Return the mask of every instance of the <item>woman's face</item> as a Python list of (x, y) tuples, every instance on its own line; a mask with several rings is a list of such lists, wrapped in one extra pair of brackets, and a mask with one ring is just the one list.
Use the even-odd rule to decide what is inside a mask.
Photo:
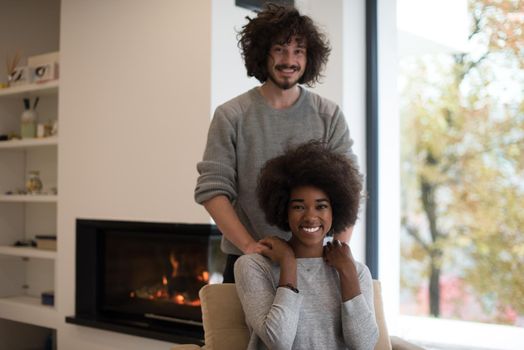
[(329, 197), (323, 190), (312, 186), (303, 186), (294, 188), (291, 192), (288, 210), (288, 220), (293, 236), (290, 242), (294, 248), (306, 249), (313, 247), (315, 248), (322, 247), (324, 238), (330, 230), (332, 225), (332, 209)]

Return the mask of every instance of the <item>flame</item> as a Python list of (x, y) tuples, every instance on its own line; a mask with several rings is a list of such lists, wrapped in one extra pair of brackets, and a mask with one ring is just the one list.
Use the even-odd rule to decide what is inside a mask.
[[(171, 287), (176, 287), (173, 282), (172, 279), (179, 276), (181, 265), (174, 252), (169, 253), (169, 259), (172, 269), (172, 274), (162, 275), (161, 280), (161, 284), (157, 283), (151, 286), (144, 286), (129, 293), (129, 298), (138, 298), (152, 300), (160, 300), (169, 301), (181, 305), (200, 307), (201, 303), (197, 295), (193, 295), (195, 292), (183, 292), (180, 290), (173, 295), (173, 291), (170, 291)], [(210, 276), (209, 272), (200, 268), (192, 267), (191, 269), (195, 272), (194, 279), (195, 283), (203, 282), (206, 284), (209, 282)]]
[(192, 301), (191, 301), (187, 303), (186, 304), (186, 305), (195, 306), (201, 306), (201, 303), (199, 299), (197, 299)]
[(178, 294), (174, 297), (174, 301), (178, 304), (184, 304), (185, 302), (185, 298), (182, 294)]
[(197, 276), (197, 279), (200, 281), (206, 282), (206, 284), (209, 280), (209, 272), (204, 270), (201, 274)]
[(177, 259), (176, 258), (174, 253), (171, 253), (169, 257), (169, 259), (173, 269), (172, 276), (172, 277), (176, 277), (178, 273), (179, 263)]

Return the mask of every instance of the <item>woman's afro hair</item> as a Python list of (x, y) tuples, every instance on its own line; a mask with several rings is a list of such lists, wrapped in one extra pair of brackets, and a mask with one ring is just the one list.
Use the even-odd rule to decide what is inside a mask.
[(358, 214), (360, 201), (362, 196), (362, 178), (355, 164), (345, 156), (329, 149), (325, 143), (313, 140), (288, 150), (283, 154), (267, 161), (261, 170), (258, 180), (257, 189), (258, 202), (265, 215), (267, 222), (285, 231), (289, 231), (288, 216), (288, 208), (291, 191), (295, 188), (303, 186), (312, 186), (320, 189), (326, 193), (329, 198), (333, 213), (332, 230), (336, 233), (341, 232), (346, 228), (355, 224)]

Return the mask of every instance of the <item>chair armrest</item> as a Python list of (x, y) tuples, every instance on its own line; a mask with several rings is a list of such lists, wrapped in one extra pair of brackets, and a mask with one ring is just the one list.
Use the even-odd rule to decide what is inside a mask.
[(409, 342), (401, 338), (395, 336), (391, 336), (390, 339), (391, 339), (392, 349), (395, 350), (425, 350), (425, 349), (419, 346)]
[(179, 344), (181, 345), (176, 345), (171, 348), (171, 350), (202, 350), (205, 348), (203, 347), (201, 348), (200, 346), (193, 344)]

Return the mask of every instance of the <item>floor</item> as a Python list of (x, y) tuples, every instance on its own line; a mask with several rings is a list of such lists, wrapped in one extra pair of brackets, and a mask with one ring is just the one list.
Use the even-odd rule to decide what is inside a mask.
[(416, 342), (412, 342), (421, 347), (422, 347), (427, 350), (497, 350), (495, 349), (481, 348), (477, 347), (457, 346), (450, 345), (434, 344)]

